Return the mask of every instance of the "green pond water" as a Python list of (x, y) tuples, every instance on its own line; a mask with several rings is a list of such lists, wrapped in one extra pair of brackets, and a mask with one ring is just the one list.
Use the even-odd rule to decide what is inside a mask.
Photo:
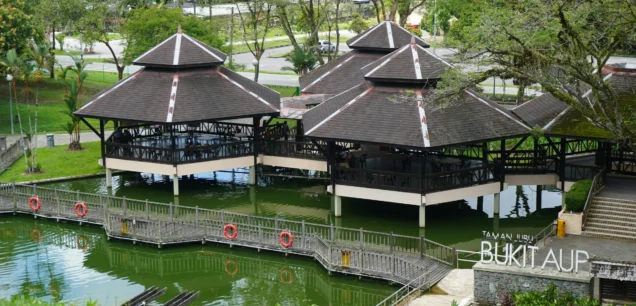
[[(277, 253), (258, 253), (254, 250), (207, 244), (175, 246), (162, 249), (113, 240), (107, 241), (103, 229), (22, 217), (0, 216), (0, 298), (24, 293), (48, 300), (79, 301), (98, 299), (102, 305), (120, 304), (151, 286), (168, 287), (167, 294), (158, 301), (163, 302), (185, 290), (194, 290), (202, 292), (194, 304), (225, 305), (374, 305), (398, 289), (386, 282), (329, 275), (317, 262), (305, 257), (285, 257)], [(477, 198), (427, 207), (426, 229), (418, 229), (418, 207), (345, 198), (342, 205), (343, 217), (333, 218), (332, 199), (325, 191), (326, 181), (313, 179), (292, 179), (281, 177), (263, 177), (257, 186), (248, 187), (246, 170), (239, 169), (235, 172), (220, 172), (180, 180), (180, 197), (172, 197), (172, 182), (159, 175), (136, 174), (130, 173), (113, 176), (113, 189), (107, 189), (103, 178), (86, 179), (49, 184), (45, 186), (163, 202), (176, 202), (180, 205), (207, 208), (326, 224), (419, 236), (463, 250), (478, 250), (483, 230), (534, 235), (556, 218), (561, 202), (560, 191), (546, 187), (542, 193), (542, 209), (536, 210), (536, 186), (511, 186), (502, 193), (500, 217), (493, 217), (493, 196), (484, 197), (483, 209), (478, 210)]]

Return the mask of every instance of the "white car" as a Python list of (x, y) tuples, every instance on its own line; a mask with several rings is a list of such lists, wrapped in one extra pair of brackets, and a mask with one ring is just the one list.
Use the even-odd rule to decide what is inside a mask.
[(319, 45), (321, 53), (322, 52), (334, 52), (336, 48), (336, 46), (329, 41), (319, 41), (318, 45)]

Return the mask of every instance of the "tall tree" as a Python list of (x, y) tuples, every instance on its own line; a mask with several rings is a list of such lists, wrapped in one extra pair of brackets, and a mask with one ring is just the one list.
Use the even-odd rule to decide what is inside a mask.
[(275, 8), (275, 16), (278, 20), (285, 33), (290, 40), (295, 50), (300, 48), (293, 31), (293, 27), (289, 16), (294, 16), (297, 12), (297, 7), (286, 0), (278, 0), (274, 2)]
[[(239, 5), (239, 1), (235, 3), (240, 17), (242, 34), (243, 40), (257, 62), (255, 66), (255, 76), (254, 81), (258, 81), (260, 62), (261, 58), (265, 51), (265, 39), (270, 29), (273, 5), (264, 0), (256, 0), (249, 2), (244, 2)], [(241, 12), (241, 6), (245, 7)]]
[(180, 9), (168, 9), (164, 7), (153, 6), (146, 9), (137, 9), (129, 12), (121, 32), (126, 41), (126, 46), (124, 50), (124, 62), (127, 66), (136, 58), (169, 37), (176, 33), (179, 23), (184, 31), (183, 32), (209, 45), (218, 49), (224, 49), (224, 37), (218, 34), (218, 29), (211, 27), (209, 23), (193, 16), (184, 16)]
[[(636, 8), (630, 1), (542, 0), (509, 1), (495, 0), (486, 8), (476, 24), (469, 32), (461, 46), (464, 64), (457, 66), (445, 75), (434, 94), (427, 97), (432, 101), (444, 104), (453, 103), (462, 91), (491, 77), (504, 76), (524, 80), (528, 83), (538, 83), (544, 90), (577, 110), (594, 125), (611, 133), (618, 139), (627, 142), (631, 139), (636, 139), (636, 131), (630, 129), (630, 120), (623, 117), (616, 92), (601, 70), (621, 44), (636, 42)], [(478, 71), (465, 73), (467, 65), (474, 67), (485, 67)], [(561, 76), (556, 78), (552, 71), (559, 71)]]
[[(327, 13), (328, 9), (325, 7), (329, 4), (327, 0), (309, 0), (305, 1), (299, 1), (298, 5), (300, 8), (300, 17), (304, 26), (309, 34), (306, 44), (314, 46), (318, 44), (319, 40), (319, 32), (327, 18)], [(325, 64), (319, 49), (316, 47), (317, 56), (320, 64)]]
[(427, 0), (393, 0), (398, 3), (397, 8), (399, 19), (399, 25), (403, 27), (406, 25), (407, 19), (414, 11), (424, 6)]
[[(88, 10), (86, 14), (79, 20), (78, 27), (83, 31), (84, 37), (87, 43), (96, 42), (103, 43), (109, 50), (117, 69), (119, 81), (123, 78), (123, 74), (125, 66), (123, 59), (120, 55), (115, 53), (109, 34), (110, 31), (120, 32), (121, 30), (119, 15), (108, 7), (108, 5), (102, 3), (98, 3)], [(110, 20), (113, 25), (111, 28), (106, 27), (105, 23), (105, 19)]]
[(87, 63), (82, 60), (72, 56), (74, 63), (73, 65), (65, 67), (60, 78), (66, 79), (69, 72), (73, 75), (70, 76), (70, 81), (66, 81), (67, 85), (67, 92), (64, 100), (68, 110), (63, 111), (69, 118), (69, 123), (65, 127), (71, 138), (68, 149), (71, 150), (81, 150), (80, 135), (80, 119), (73, 113), (81, 107), (79, 99), (84, 81), (85, 81), (88, 76), (86, 69)]
[(2, 33), (0, 40), (0, 56), (5, 55), (10, 49), (15, 49), (18, 54), (21, 54), (28, 46), (28, 42), (34, 34), (34, 29), (31, 21), (31, 17), (25, 13), (25, 2), (22, 0), (7, 0), (0, 2), (0, 33)]

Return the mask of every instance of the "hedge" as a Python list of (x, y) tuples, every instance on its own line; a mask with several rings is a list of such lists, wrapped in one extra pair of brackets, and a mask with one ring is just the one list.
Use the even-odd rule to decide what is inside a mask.
[(592, 180), (582, 180), (575, 183), (565, 195), (565, 200), (566, 210), (574, 212), (580, 212), (584, 210), (587, 199), (588, 194), (592, 184)]

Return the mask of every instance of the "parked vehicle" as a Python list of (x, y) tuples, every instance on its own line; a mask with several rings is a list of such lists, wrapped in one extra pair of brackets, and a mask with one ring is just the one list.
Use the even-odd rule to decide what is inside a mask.
[(318, 45), (319, 45), (321, 53), (322, 52), (334, 52), (336, 48), (335, 44), (333, 44), (329, 41), (325, 41), (319, 41)]
[(353, 0), (353, 3), (356, 4), (363, 4), (368, 3), (371, 1), (369, 0)]

